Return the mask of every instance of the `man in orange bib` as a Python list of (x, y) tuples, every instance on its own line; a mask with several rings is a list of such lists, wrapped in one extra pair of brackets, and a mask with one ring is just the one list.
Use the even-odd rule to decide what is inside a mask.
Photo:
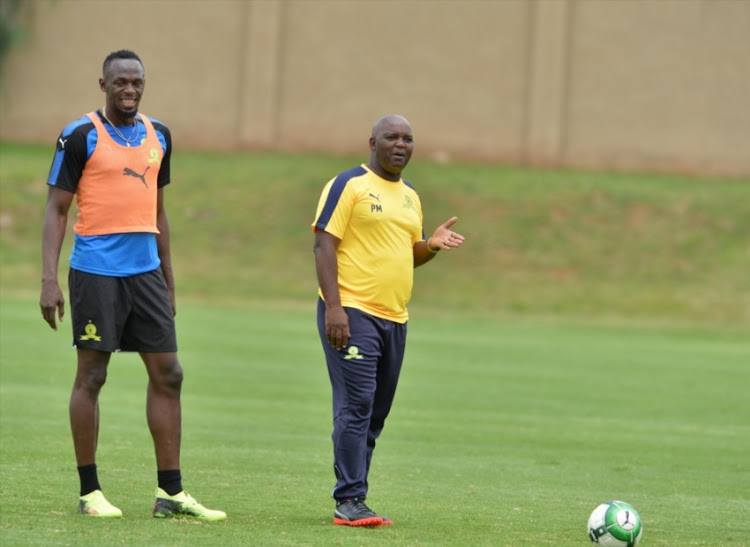
[(148, 372), (147, 419), (155, 447), (158, 485), (152, 513), (154, 517), (188, 516), (204, 520), (224, 520), (226, 513), (205, 508), (183, 490), (180, 466), (182, 368), (178, 360), (174, 317), (176, 310), (170, 251), (169, 226), (164, 203), (164, 188), (170, 181), (171, 135), (166, 125), (137, 112), (146, 82), (141, 60), (133, 51), (121, 50), (106, 56), (99, 85), (105, 96), (105, 106), (65, 126), (58, 139), (48, 181), (48, 193), (42, 241), (43, 266), (40, 305), (43, 317), (54, 331), (64, 316), (64, 298), (58, 280), (58, 265), (70, 207), (75, 196), (78, 213), (70, 262), (69, 283), (74, 347), (77, 351), (77, 370), (69, 405), (71, 427), (80, 481), (79, 513), (92, 517), (122, 517), (122, 512), (104, 497), (97, 475), (96, 454), (99, 425), (98, 396), (105, 382), (111, 355), (114, 351), (138, 351)]

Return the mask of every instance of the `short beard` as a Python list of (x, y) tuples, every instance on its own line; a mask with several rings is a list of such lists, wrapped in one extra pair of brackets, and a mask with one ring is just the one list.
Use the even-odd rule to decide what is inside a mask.
[(124, 120), (129, 120), (135, 118), (137, 114), (137, 107), (135, 110), (131, 111), (125, 111), (120, 109), (116, 107), (114, 107), (115, 112), (118, 117)]

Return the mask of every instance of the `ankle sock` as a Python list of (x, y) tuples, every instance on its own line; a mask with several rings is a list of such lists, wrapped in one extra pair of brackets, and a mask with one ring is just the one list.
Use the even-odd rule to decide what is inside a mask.
[(158, 482), (158, 486), (168, 494), (168, 495), (173, 496), (177, 494), (183, 490), (181, 479), (181, 474), (180, 469), (176, 469), (172, 470), (157, 470)]
[(79, 466), (77, 468), (79, 474), (80, 484), (80, 496), (84, 496), (96, 490), (100, 490), (101, 488), (98, 479), (97, 468), (97, 464), (87, 464), (89, 465)]

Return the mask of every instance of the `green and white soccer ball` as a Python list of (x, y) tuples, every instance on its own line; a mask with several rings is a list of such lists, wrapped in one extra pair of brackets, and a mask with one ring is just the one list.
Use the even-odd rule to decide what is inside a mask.
[(588, 521), (588, 534), (592, 542), (609, 547), (635, 547), (640, 542), (643, 532), (642, 521), (637, 511), (630, 505), (621, 501), (609, 501), (599, 505), (591, 514)]

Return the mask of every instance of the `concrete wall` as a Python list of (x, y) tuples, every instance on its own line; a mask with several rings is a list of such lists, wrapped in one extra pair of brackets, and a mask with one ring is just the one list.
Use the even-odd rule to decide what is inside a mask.
[(468, 159), (531, 164), (750, 175), (750, 0), (119, 0), (27, 0), (20, 16), (27, 29), (26, 42), (15, 46), (5, 64), (0, 91), (0, 138), (53, 143), (60, 129), (75, 117), (104, 104), (97, 84), (104, 56), (117, 48), (134, 49), (144, 60), (148, 83), (141, 110), (171, 125), (177, 147), (209, 149), (256, 149), (366, 154), (370, 125), (381, 114), (399, 112), (411, 119), (419, 155), (443, 160)]

